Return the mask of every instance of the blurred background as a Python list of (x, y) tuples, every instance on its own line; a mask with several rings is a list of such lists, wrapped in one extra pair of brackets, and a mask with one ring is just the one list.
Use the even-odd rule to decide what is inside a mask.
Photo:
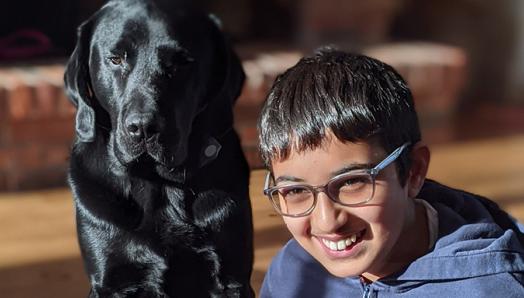
[[(200, 5), (220, 18), (243, 63), (247, 76), (243, 92), (235, 108), (236, 126), (252, 169), (252, 200), (254, 208), (256, 257), (253, 284), (258, 287), (271, 257), (288, 236), (281, 222), (261, 195), (263, 170), (257, 151), (256, 118), (267, 91), (276, 76), (321, 45), (335, 45), (341, 49), (364, 53), (382, 60), (396, 68), (408, 82), (413, 92), (425, 140), (431, 147), (433, 152), (430, 176), (443, 182), (491, 197), (516, 218), (524, 220), (524, 0), (485, 1), (481, 0), (220, 0), (199, 0)], [(74, 109), (63, 93), (63, 72), (65, 63), (75, 44), (77, 26), (104, 3), (100, 0), (19, 0), (0, 2), (0, 293), (1, 297), (85, 297), (87, 287), (76, 243), (71, 196), (65, 185), (69, 151), (73, 136)]]

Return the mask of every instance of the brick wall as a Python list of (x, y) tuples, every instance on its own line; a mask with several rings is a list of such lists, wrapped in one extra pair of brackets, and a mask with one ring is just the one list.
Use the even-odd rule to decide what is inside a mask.
[(463, 49), (454, 46), (425, 42), (404, 42), (380, 45), (368, 48), (363, 52), (366, 54), (393, 66), (403, 77), (408, 83), (413, 95), (417, 111), (422, 125), (429, 126), (440, 125), (443, 121), (447, 121), (455, 115), (459, 106), (462, 93), (468, 77), (467, 70), (468, 58)]
[[(0, 67), (0, 191), (13, 191), (65, 185), (69, 152), (74, 133), (74, 108), (63, 93), (63, 63), (42, 66)], [(433, 119), (453, 114), (465, 77), (466, 57), (460, 49), (434, 44), (397, 44), (370, 48), (365, 51), (368, 55), (374, 56), (394, 66), (405, 77), (413, 92), (421, 119)], [(260, 108), (270, 87), (277, 75), (295, 64), (303, 53), (291, 51), (274, 51), (251, 56), (242, 62), (247, 76), (243, 91), (235, 107), (235, 126), (241, 138), (243, 148), (251, 168), (259, 168), (263, 166), (258, 153), (258, 144), (256, 124)]]
[(390, 24), (398, 13), (403, 7), (405, 0), (368, 0), (364, 1), (358, 0), (304, 0), (298, 5), (297, 9), (300, 14), (300, 37), (304, 44), (315, 47), (327, 43), (345, 44), (351, 48), (383, 42), (388, 39), (388, 33)]
[[(5, 67), (0, 67), (0, 191), (16, 191), (65, 185), (70, 147), (74, 137), (74, 108), (67, 98), (63, 90), (63, 78), (64, 64), (52, 64), (53, 65)], [(259, 108), (266, 91), (276, 74), (274, 70), (265, 69), (257, 66), (255, 71), (251, 70), (241, 96), (235, 109), (236, 127), (241, 137), (243, 146), (250, 165), (254, 168), (262, 167), (257, 150), (256, 121)], [(246, 62), (247, 68), (251, 65), (266, 64), (267, 57), (260, 60)]]
[(72, 127), (74, 112), (73, 106), (67, 100), (62, 89), (63, 65), (55, 65), (0, 68), (0, 190), (7, 190), (11, 191), (60, 185), (64, 185), (69, 149), (73, 134)]
[[(64, 64), (54, 64), (50, 65), (7, 67), (0, 67), (0, 191), (15, 191), (65, 185), (69, 153), (74, 134), (74, 108), (65, 95), (63, 88)], [(252, 168), (261, 168), (262, 164), (258, 154), (256, 124), (259, 108), (267, 91), (277, 74), (294, 64), (300, 57), (298, 53), (276, 53), (271, 55), (261, 55), (256, 58), (244, 62), (247, 75), (246, 84), (235, 108), (236, 128), (240, 135), (246, 156)]]
[(235, 107), (235, 127), (241, 138), (243, 149), (251, 168), (262, 168), (263, 164), (259, 155), (258, 148), (258, 140), (256, 124), (261, 106), (276, 76), (283, 72), (288, 68), (296, 64), (302, 55), (299, 51), (274, 51), (269, 53), (261, 53), (253, 58), (244, 60), (243, 65), (246, 75), (246, 81), (242, 93), (239, 98)]

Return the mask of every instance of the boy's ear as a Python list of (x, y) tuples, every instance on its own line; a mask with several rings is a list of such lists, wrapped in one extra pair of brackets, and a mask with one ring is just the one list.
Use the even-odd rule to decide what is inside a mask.
[(411, 165), (407, 181), (408, 193), (408, 197), (415, 198), (418, 194), (424, 183), (428, 170), (430, 159), (430, 152), (428, 146), (421, 142), (417, 142), (413, 147), (410, 153), (411, 157)]

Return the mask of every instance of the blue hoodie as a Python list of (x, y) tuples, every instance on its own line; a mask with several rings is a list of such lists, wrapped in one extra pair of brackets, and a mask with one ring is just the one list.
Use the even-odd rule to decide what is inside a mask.
[(432, 250), (425, 255), (415, 260), (399, 272), (369, 284), (362, 283), (358, 277), (338, 278), (331, 275), (292, 238), (274, 258), (265, 277), (260, 294), (261, 298), (273, 297), (277, 298), (338, 297), (480, 297), (524, 297), (524, 227), (515, 221), (494, 203), (482, 197), (447, 187), (432, 181), (427, 181), (419, 195), (420, 199), (426, 200), (438, 212), (439, 226), (438, 238)]

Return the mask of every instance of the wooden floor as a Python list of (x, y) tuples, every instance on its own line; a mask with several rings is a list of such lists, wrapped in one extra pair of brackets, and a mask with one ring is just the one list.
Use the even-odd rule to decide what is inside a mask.
[[(72, 205), (70, 192), (66, 189), (12, 194), (0, 194), (0, 296), (13, 298), (26, 297), (54, 298), (69, 297), (85, 297), (88, 290), (86, 277), (84, 276), (76, 240)], [(524, 222), (524, 133), (500, 138), (436, 145), (432, 147), (432, 158), (429, 176), (442, 182), (491, 197), (497, 201), (510, 213), (520, 220)], [(272, 257), (283, 243), (289, 238), (280, 218), (273, 212), (269, 203), (261, 194), (264, 172), (260, 170), (252, 172), (251, 183), (251, 196), (254, 215), (256, 256), (252, 285), (258, 291), (266, 269)]]

